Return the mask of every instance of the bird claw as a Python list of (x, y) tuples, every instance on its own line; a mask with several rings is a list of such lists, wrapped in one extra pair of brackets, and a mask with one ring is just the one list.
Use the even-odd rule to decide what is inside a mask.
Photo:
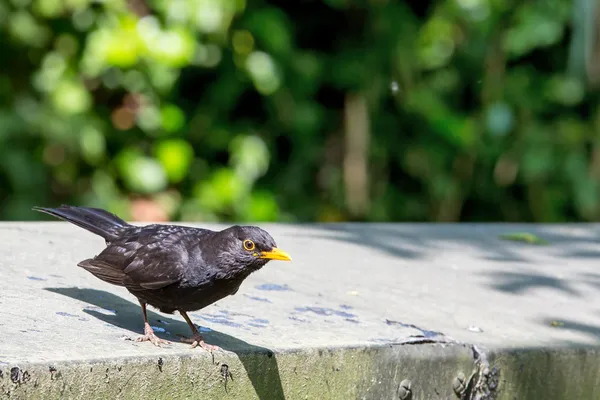
[(167, 345), (172, 344), (168, 341), (160, 338), (153, 333), (151, 334), (145, 334), (136, 338), (136, 342), (140, 342), (149, 341), (154, 345), (158, 347), (162, 347), (159, 345), (163, 344)]
[(144, 335), (140, 336), (136, 338), (136, 342), (140, 342), (149, 341), (154, 345), (158, 347), (162, 344), (168, 345), (171, 344), (169, 341), (159, 338), (154, 332), (152, 328), (149, 324), (145, 324), (144, 331)]
[(209, 352), (216, 351), (220, 351), (223, 349), (218, 346), (206, 343), (201, 335), (194, 335), (191, 337), (181, 337), (181, 342), (191, 344), (191, 348), (199, 347)]
[(223, 350), (219, 346), (213, 345), (207, 343), (202, 340), (198, 341), (196, 340), (191, 343), (191, 348), (200, 347), (205, 350), (212, 353), (214, 351), (221, 351)]

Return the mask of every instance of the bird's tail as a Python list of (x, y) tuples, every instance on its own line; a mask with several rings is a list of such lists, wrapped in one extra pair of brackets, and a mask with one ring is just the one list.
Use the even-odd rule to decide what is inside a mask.
[(107, 241), (111, 241), (117, 238), (119, 234), (123, 229), (132, 226), (123, 220), (110, 212), (96, 208), (62, 205), (57, 208), (33, 207), (33, 210), (43, 212), (74, 224), (102, 237)]

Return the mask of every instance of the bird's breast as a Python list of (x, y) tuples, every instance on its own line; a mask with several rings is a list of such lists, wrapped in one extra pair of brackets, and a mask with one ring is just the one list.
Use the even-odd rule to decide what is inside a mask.
[(234, 280), (221, 280), (215, 279), (206, 281), (200, 284), (190, 285), (183, 282), (178, 285), (172, 285), (156, 291), (148, 291), (144, 295), (148, 303), (160, 309), (168, 309), (186, 311), (196, 311), (206, 307), (230, 295), (236, 294), (242, 281)]

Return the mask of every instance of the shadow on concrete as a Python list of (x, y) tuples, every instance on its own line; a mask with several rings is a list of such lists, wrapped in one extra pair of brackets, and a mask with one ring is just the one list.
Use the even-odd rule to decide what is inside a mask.
[[(351, 243), (360, 246), (365, 246), (392, 256), (408, 259), (416, 259), (425, 258), (432, 254), (441, 244), (454, 243), (476, 247), (482, 250), (485, 259), (510, 262), (526, 262), (530, 261), (514, 246), (520, 244), (511, 242), (512, 246), (508, 246), (506, 241), (499, 239), (498, 235), (516, 230), (512, 228), (493, 225), (491, 229), (489, 225), (469, 224), (375, 224), (363, 225), (352, 223), (337, 223), (335, 224), (318, 224), (310, 227), (324, 230), (322, 234), (312, 234), (306, 236), (314, 238), (323, 238)], [(537, 229), (526, 229), (532, 233), (537, 233), (532, 231)]]
[(507, 293), (518, 294), (523, 294), (528, 290), (538, 288), (548, 288), (563, 292), (576, 297), (581, 297), (580, 291), (572, 287), (573, 283), (567, 281), (559, 278), (538, 273), (523, 273), (496, 271), (482, 273), (489, 278), (491, 283), (489, 285), (496, 290)]
[(484, 272), (480, 274), (486, 276), (490, 279), (489, 286), (501, 292), (516, 294), (524, 294), (528, 289), (541, 288), (553, 289), (565, 293), (575, 297), (581, 297), (581, 291), (575, 288), (576, 285), (582, 285), (600, 291), (600, 273), (590, 273), (570, 274), (568, 279), (542, 274), (544, 273), (522, 273), (502, 271), (494, 271), (490, 272)]
[[(361, 246), (366, 246), (393, 256), (412, 259), (424, 258), (442, 242), (453, 242), (462, 245), (472, 246), (481, 251), (484, 259), (512, 262), (529, 262), (528, 258), (522, 249), (532, 247), (530, 244), (504, 240), (498, 236), (506, 233), (525, 232), (533, 234), (549, 242), (557, 244), (600, 244), (600, 225), (587, 225), (589, 235), (571, 235), (558, 232), (559, 225), (509, 224), (474, 224), (470, 223), (454, 224), (409, 224), (389, 224), (385, 223), (364, 225), (356, 223), (311, 224), (311, 228), (320, 229), (324, 231), (323, 235), (306, 235), (310, 237), (319, 237), (348, 242)], [(600, 255), (600, 249), (596, 251), (584, 250), (580, 252), (565, 253), (564, 256), (595, 257)]]
[(600, 273), (584, 273), (579, 275), (579, 280), (580, 278), (581, 282), (589, 286), (598, 290), (600, 290)]
[[(202, 332), (207, 343), (216, 345), (225, 350), (236, 353), (244, 366), (256, 392), (260, 399), (285, 399), (276, 358), (270, 349), (254, 345), (217, 331)], [(83, 312), (109, 324), (141, 335), (143, 331), (143, 318), (139, 304), (131, 302), (109, 292), (94, 289), (70, 287), (72, 288), (44, 288), (44, 290), (62, 295), (88, 303), (95, 307), (84, 308)], [(177, 335), (189, 336), (191, 332), (188, 326), (185, 322), (154, 312), (149, 306), (147, 311), (150, 324), (154, 327), (164, 328), (165, 332), (156, 331), (157, 336), (170, 341), (176, 341)], [(190, 347), (186, 343), (180, 345)], [(199, 349), (189, 351), (204, 351)]]
[[(548, 317), (540, 320), (541, 324), (556, 330), (566, 330), (581, 333), (593, 339), (598, 343), (600, 343), (600, 326), (587, 323), (578, 322), (574, 320), (557, 317), (553, 318)], [(578, 342), (569, 341), (565, 343), (569, 345), (582, 346)]]
[[(476, 273), (487, 278), (487, 285), (492, 289), (500, 292), (524, 296), (530, 291), (538, 289), (549, 289), (582, 299), (584, 286), (600, 291), (600, 273), (574, 273), (569, 271), (568, 265), (575, 259), (600, 259), (600, 224), (580, 224), (576, 233), (571, 223), (568, 227), (557, 224), (538, 225), (513, 223), (473, 224), (469, 223), (457, 224), (374, 224), (362, 225), (357, 223), (311, 224), (311, 230), (318, 232), (305, 235), (307, 237), (341, 241), (364, 247), (403, 259), (424, 259), (438, 257), (439, 249), (454, 245), (460, 248), (470, 248), (476, 250), (476, 259), (497, 262), (497, 266), (488, 264)], [(600, 326), (557, 318), (562, 324), (558, 329), (570, 330), (590, 336), (600, 341)], [(508, 233), (530, 233), (548, 242), (545, 246), (503, 239), (501, 236)], [(550, 249), (555, 259), (546, 274), (546, 265), (539, 261), (539, 253)], [(556, 265), (564, 265), (564, 279), (556, 276)], [(548, 326), (553, 319), (545, 319), (537, 322)], [(569, 345), (581, 345), (581, 343), (569, 343)]]
[[(423, 259), (437, 255), (437, 250), (444, 246), (455, 244), (464, 248), (473, 248), (478, 251), (480, 259), (504, 263), (517, 263), (525, 266), (537, 263), (530, 251), (561, 245), (557, 254), (557, 262), (566, 261), (573, 258), (600, 258), (600, 225), (582, 225), (586, 230), (585, 235), (564, 233), (560, 225), (506, 224), (388, 224), (384, 223), (363, 225), (356, 223), (311, 224), (314, 229), (320, 230), (324, 233), (304, 235), (307, 237), (341, 241), (367, 247), (403, 259)], [(576, 295), (577, 291), (563, 280), (541, 274), (525, 273), (511, 273), (500, 271), (486, 272), (494, 279), (490, 286), (499, 291), (521, 293), (531, 288), (545, 287), (558, 289)], [(501, 235), (515, 232), (532, 234), (548, 242), (547, 246), (542, 246), (502, 239)], [(600, 289), (600, 274), (595, 281)], [(598, 246), (598, 250), (590, 249), (589, 246)], [(585, 245), (589, 248), (577, 248)], [(505, 282), (497, 283), (498, 279)]]

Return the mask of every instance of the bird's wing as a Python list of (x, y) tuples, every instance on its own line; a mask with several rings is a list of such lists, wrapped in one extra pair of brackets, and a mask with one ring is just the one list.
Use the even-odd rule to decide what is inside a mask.
[(121, 269), (117, 268), (112, 265), (107, 263), (100, 259), (87, 259), (82, 261), (77, 264), (78, 266), (83, 268), (98, 278), (104, 281), (115, 285), (122, 286), (124, 285), (124, 279), (126, 276)]
[(147, 246), (140, 248), (131, 262), (124, 270), (126, 277), (124, 281), (126, 287), (139, 290), (142, 289), (152, 290), (159, 289), (179, 281), (183, 274), (188, 261), (188, 253), (184, 246), (178, 245), (174, 245), (167, 248), (162, 247), (158, 248), (154, 248)]
[(145, 227), (127, 237), (111, 243), (97, 256), (92, 259), (83, 261), (80, 265), (98, 277), (108, 282), (113, 281), (120, 281), (120, 285), (135, 290), (156, 290), (180, 281), (190, 258), (188, 249), (190, 238), (197, 239), (205, 233), (201, 230), (192, 230), (177, 226), (156, 226), (152, 229)]

